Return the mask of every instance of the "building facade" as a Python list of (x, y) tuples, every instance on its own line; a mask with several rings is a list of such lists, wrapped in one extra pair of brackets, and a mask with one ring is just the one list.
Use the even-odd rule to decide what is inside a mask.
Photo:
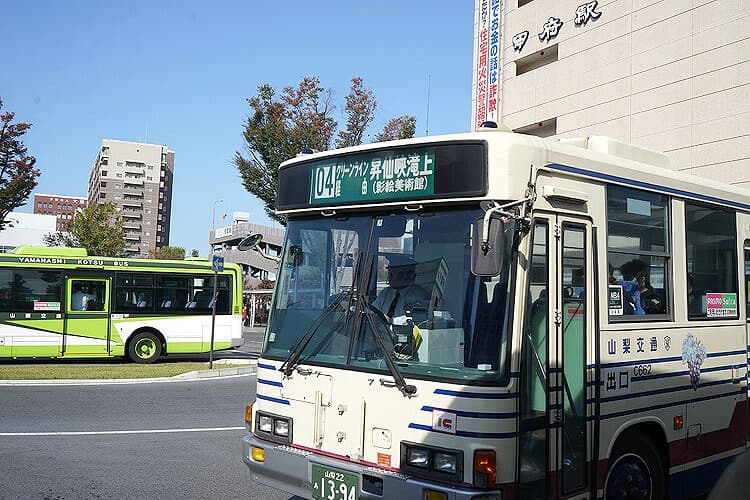
[(86, 208), (88, 204), (87, 198), (74, 196), (55, 194), (34, 194), (33, 207), (33, 213), (40, 215), (51, 215), (56, 217), (56, 231), (65, 232), (68, 230), (68, 225), (78, 209)]
[(165, 145), (150, 144), (104, 139), (97, 155), (89, 177), (88, 190), (88, 203), (100, 203), (112, 202), (119, 208), (124, 224), (126, 242), (125, 253), (131, 256), (146, 257), (150, 250), (169, 245), (172, 193), (174, 170), (174, 152)]
[(264, 236), (258, 248), (270, 257), (280, 257), (285, 233), (284, 229), (261, 225), (248, 222), (235, 216), (233, 220), (233, 224), (212, 230), (209, 236), (209, 241), (214, 253), (224, 256), (226, 262), (232, 262), (240, 264), (243, 269), (245, 275), (243, 286), (245, 290), (253, 289), (264, 280), (275, 282), (278, 263), (271, 259), (265, 258), (257, 252), (252, 250), (241, 251), (236, 248), (243, 239), (252, 234), (260, 233)]
[(518, 132), (541, 136), (570, 137), (604, 135), (668, 153), (674, 169), (750, 187), (750, 39), (747, 26), (750, 15), (750, 2), (743, 0), (621, 0), (599, 1), (569, 0), (475, 0), (475, 36), (472, 120), (473, 129), (486, 120), (499, 122)]
[(7, 226), (0, 233), (0, 252), (10, 252), (15, 248), (22, 245), (45, 246), (44, 237), (49, 234), (54, 233), (58, 230), (59, 218), (51, 214), (47, 214), (12, 212), (6, 217)]

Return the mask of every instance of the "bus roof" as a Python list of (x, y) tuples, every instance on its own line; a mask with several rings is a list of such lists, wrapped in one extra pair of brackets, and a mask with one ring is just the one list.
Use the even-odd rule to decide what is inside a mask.
[(16, 255), (31, 256), (56, 257), (88, 257), (88, 253), (85, 248), (75, 247), (52, 247), (40, 246), (22, 245), (15, 248), (11, 253)]

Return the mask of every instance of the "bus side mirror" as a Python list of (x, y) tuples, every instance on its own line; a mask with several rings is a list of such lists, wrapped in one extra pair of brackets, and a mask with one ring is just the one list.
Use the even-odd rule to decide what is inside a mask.
[(471, 273), (477, 276), (489, 277), (493, 277), (500, 274), (504, 258), (505, 242), (505, 223), (499, 218), (490, 217), (489, 222), (490, 223), (487, 242), (483, 242), (484, 218), (480, 218), (475, 221), (472, 227)]

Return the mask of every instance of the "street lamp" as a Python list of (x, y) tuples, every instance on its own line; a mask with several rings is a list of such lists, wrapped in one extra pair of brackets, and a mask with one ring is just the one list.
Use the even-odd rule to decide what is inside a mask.
[(215, 209), (217, 204), (219, 203), (223, 203), (224, 200), (222, 199), (218, 199), (213, 202), (212, 215), (212, 230), (216, 231), (215, 230)]
[[(218, 199), (213, 202), (212, 211), (212, 231), (211, 238), (212, 236), (215, 241), (215, 213), (216, 205), (220, 203), (223, 203), (224, 199)], [(211, 249), (209, 256), (214, 253), (214, 246), (213, 242), (210, 241), (210, 251)]]

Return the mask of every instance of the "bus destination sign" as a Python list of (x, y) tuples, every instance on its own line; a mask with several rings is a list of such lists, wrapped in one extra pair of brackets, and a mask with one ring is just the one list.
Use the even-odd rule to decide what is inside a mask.
[(430, 150), (414, 152), (403, 151), (384, 151), (375, 156), (350, 156), (333, 160), (329, 163), (318, 164), (311, 169), (310, 188), (310, 196), (309, 200), (311, 204), (326, 204), (342, 202), (373, 201), (377, 200), (419, 198), (433, 195), (435, 191), (434, 173), (435, 163), (435, 152)]

